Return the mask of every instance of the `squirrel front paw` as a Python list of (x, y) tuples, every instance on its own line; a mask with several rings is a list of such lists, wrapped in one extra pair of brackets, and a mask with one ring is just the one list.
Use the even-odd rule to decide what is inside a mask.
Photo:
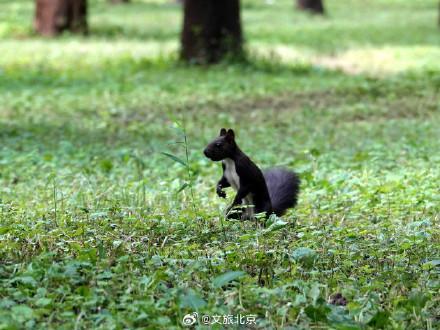
[(218, 196), (222, 198), (226, 198), (226, 194), (219, 185), (218, 187), (217, 185), (217, 189), (216, 192)]

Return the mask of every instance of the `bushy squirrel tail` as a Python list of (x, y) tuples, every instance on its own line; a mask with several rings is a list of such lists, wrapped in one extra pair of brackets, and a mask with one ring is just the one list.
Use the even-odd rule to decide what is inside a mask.
[(273, 168), (267, 170), (263, 173), (269, 193), (272, 205), (273, 212), (278, 216), (283, 215), (288, 208), (292, 208), (296, 205), (300, 188), (300, 180), (296, 173), (282, 168)]

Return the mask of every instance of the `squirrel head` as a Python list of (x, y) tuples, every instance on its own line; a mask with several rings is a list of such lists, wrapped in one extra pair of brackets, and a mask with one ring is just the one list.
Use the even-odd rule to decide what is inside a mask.
[(205, 156), (214, 161), (220, 161), (226, 158), (231, 158), (234, 154), (236, 152), (237, 146), (235, 142), (235, 132), (231, 129), (227, 130), (224, 128), (222, 128), (218, 137), (208, 144), (204, 151)]

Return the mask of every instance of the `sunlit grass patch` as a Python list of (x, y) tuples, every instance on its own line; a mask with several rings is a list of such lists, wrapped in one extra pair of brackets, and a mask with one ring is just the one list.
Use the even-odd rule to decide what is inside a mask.
[(440, 47), (432, 46), (416, 46), (406, 47), (402, 46), (398, 47), (394, 46), (374, 47), (358, 47), (339, 52), (333, 55), (324, 55), (307, 48), (297, 47), (285, 44), (271, 45), (260, 43), (250, 43), (250, 50), (270, 61), (278, 61), (285, 64), (292, 63), (301, 63), (308, 65), (322, 66), (324, 68), (334, 70), (340, 70), (348, 74), (365, 74), (375, 76), (380, 76), (394, 74), (409, 71), (423, 70), (426, 71), (440, 71), (440, 63), (438, 59), (440, 56)]

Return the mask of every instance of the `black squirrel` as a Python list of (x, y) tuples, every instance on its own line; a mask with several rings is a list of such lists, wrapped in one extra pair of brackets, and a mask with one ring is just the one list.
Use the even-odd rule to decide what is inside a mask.
[[(226, 213), (228, 218), (253, 218), (255, 213), (265, 213), (266, 217), (273, 213), (279, 216), (283, 215), (288, 208), (292, 208), (296, 205), (299, 192), (300, 180), (296, 173), (282, 168), (273, 168), (268, 170), (263, 173), (257, 165), (244, 153), (240, 149), (235, 141), (235, 135), (233, 130), (222, 128), (218, 137), (208, 144), (204, 151), (205, 156), (214, 161), (222, 161), (223, 174), (217, 185), (216, 190), (218, 196), (225, 199), (226, 195), (223, 189), (232, 186), (237, 193), (231, 206), (229, 206)], [(230, 212), (233, 208), (238, 209), (237, 212)], [(236, 207), (240, 205), (244, 205), (241, 207)]]

